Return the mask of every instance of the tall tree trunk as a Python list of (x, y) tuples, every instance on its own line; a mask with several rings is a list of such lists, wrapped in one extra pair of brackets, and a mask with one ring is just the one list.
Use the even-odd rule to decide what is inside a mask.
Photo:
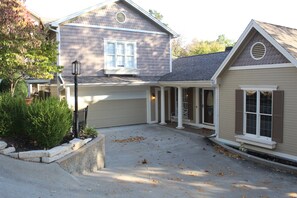
[(18, 79), (14, 81), (12, 80), (13, 81), (9, 81), (11, 82), (10, 87), (11, 96), (14, 96), (16, 87), (18, 82), (19, 82), (19, 79)]

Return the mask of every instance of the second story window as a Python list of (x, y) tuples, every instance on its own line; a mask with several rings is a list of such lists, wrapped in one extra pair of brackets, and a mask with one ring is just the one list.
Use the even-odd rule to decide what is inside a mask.
[(135, 42), (131, 42), (111, 41), (106, 41), (105, 44), (105, 67), (108, 68), (126, 68), (135, 69), (137, 68), (136, 59), (136, 44)]

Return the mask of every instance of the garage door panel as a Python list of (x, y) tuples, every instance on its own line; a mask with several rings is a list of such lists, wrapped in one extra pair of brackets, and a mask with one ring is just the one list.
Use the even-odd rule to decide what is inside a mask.
[(92, 127), (100, 128), (105, 127), (117, 126), (133, 124), (140, 124), (146, 122), (146, 99), (135, 99), (133, 100), (119, 100), (105, 101), (101, 101), (95, 104), (89, 106), (88, 121), (88, 125)]

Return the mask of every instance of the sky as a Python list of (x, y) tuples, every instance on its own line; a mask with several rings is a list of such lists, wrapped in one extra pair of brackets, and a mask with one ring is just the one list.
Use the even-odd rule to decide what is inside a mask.
[[(160, 12), (163, 16), (163, 22), (180, 35), (185, 43), (189, 42), (193, 39), (204, 40), (216, 40), (220, 34), (224, 34), (226, 38), (237, 41), (240, 36), (247, 26), (249, 22), (253, 19), (261, 21), (290, 27), (297, 28), (296, 4), (296, 0), (202, 0), (184, 0), (180, 1), (160, 0), (131, 0), (147, 11), (150, 9)], [(50, 18), (59, 18), (93, 5), (102, 2), (102, 0), (26, 0), (27, 7), (41, 17)]]

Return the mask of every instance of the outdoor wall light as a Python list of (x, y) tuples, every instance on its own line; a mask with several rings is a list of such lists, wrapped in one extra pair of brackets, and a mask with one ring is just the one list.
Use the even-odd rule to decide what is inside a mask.
[(152, 93), (151, 99), (154, 100), (156, 99), (154, 98), (156, 98), (154, 93)]

